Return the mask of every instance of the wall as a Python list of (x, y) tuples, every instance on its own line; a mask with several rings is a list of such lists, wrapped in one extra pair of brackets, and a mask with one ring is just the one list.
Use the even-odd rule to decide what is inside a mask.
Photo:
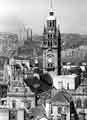
[(17, 112), (17, 120), (24, 120), (24, 110), (23, 109), (19, 109)]
[(4, 108), (0, 108), (0, 120), (9, 120), (9, 113), (8, 109)]

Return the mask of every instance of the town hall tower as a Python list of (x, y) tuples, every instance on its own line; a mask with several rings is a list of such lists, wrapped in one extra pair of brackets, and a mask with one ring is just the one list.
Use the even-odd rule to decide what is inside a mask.
[(43, 68), (48, 71), (57, 71), (55, 72), (59, 75), (61, 75), (61, 37), (60, 32), (59, 25), (57, 25), (56, 16), (55, 18), (54, 13), (52, 5), (52, 0), (51, 1), (51, 5), (49, 13), (49, 16), (47, 18), (45, 26), (44, 24), (43, 39), (42, 43), (43, 55)]

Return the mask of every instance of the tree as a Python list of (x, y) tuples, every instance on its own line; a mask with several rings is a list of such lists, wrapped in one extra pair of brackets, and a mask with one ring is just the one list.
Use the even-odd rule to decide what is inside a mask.
[[(41, 70), (37, 68), (39, 70), (36, 70), (40, 72), (38, 73), (33, 73), (36, 74), (31, 77), (27, 77), (29, 78), (24, 79), (24, 81), (31, 89), (35, 94), (35, 101), (37, 107), (38, 94), (42, 93), (43, 92), (47, 91), (52, 88), (53, 84), (53, 82), (51, 76), (50, 77), (49, 73), (43, 73), (42, 70)], [(39, 74), (39, 78), (38, 76)]]

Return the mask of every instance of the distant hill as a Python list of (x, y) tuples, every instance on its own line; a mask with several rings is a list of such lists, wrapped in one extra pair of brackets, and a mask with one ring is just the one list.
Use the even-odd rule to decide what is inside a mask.
[(87, 45), (87, 35), (73, 34), (61, 34), (61, 39), (63, 44), (62, 45), (64, 49), (75, 48), (79, 47), (81, 45)]

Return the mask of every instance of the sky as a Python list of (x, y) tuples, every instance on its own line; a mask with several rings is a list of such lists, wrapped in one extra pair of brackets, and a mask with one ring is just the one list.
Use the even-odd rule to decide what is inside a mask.
[[(24, 26), (27, 28), (32, 28), (33, 34), (40, 34), (40, 36), (43, 32), (43, 27), (47, 17), (49, 13), (50, 7), (50, 0), (0, 0), (0, 32), (18, 32), (20, 35), (23, 31), (24, 30)], [(62, 33), (74, 33), (87, 34), (87, 0), (53, 0), (53, 7), (55, 14), (55, 16), (57, 20), (57, 24), (60, 24), (60, 28)]]

